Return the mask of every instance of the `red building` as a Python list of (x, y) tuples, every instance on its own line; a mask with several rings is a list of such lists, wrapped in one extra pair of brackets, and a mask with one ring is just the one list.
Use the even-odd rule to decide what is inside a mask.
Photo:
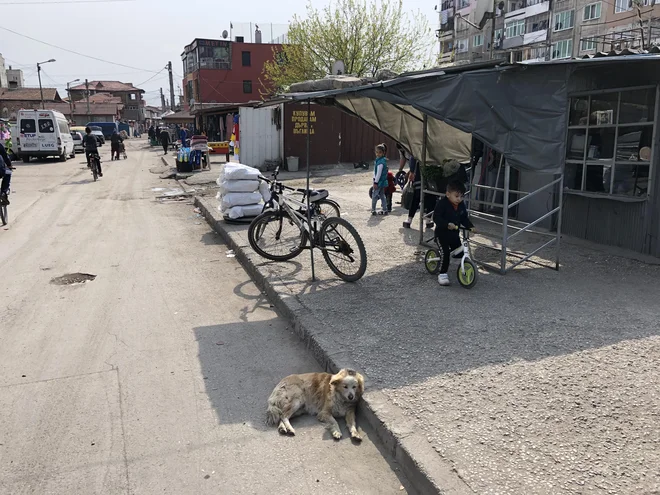
[[(184, 76), (183, 83), (185, 99), (185, 107), (194, 115), (200, 117), (220, 108), (261, 99), (262, 93), (269, 90), (264, 84), (263, 71), (265, 62), (273, 59), (275, 53), (282, 45), (265, 43), (244, 43), (238, 37), (237, 41), (223, 40), (196, 39), (184, 49), (182, 56)], [(204, 128), (203, 122), (198, 123)]]
[(281, 48), (281, 44), (260, 43), (261, 34), (259, 31), (255, 37), (258, 43), (246, 43), (238, 36), (235, 41), (225, 40), (196, 39), (184, 49), (182, 56), (184, 76), (183, 82), (185, 107), (194, 116), (197, 129), (205, 131), (211, 140), (229, 140), (228, 115), (236, 111), (239, 104), (262, 99), (262, 93), (269, 91), (262, 74), (265, 62), (274, 58), (274, 53)]

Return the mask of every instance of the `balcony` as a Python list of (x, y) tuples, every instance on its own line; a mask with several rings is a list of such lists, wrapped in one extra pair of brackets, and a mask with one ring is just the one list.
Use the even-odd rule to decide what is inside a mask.
[(542, 29), (544, 30), (535, 31), (510, 38), (504, 39), (503, 44), (503, 49), (509, 49), (531, 44), (542, 42), (547, 40), (547, 29)]
[[(514, 19), (525, 19), (532, 16), (548, 12), (550, 8), (550, 2), (546, 1), (534, 3), (535, 0), (523, 0), (516, 2), (511, 2), (509, 11), (505, 13), (505, 22)], [(511, 8), (515, 5), (515, 9)]]

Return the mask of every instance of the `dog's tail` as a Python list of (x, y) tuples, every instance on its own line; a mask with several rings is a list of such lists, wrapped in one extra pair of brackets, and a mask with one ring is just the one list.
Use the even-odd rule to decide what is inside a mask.
[(282, 416), (282, 410), (273, 402), (269, 401), (269, 404), (267, 409), (267, 413), (266, 424), (273, 426), (277, 426)]

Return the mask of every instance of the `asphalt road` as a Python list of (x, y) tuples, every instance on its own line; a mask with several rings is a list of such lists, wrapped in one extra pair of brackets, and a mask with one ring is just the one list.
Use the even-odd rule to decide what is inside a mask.
[[(406, 482), (398, 477), (397, 467), (369, 440), (375, 435), (362, 423), (367, 439), (359, 446), (346, 438), (336, 443), (312, 417), (293, 420), (298, 435), (287, 439), (263, 423), (267, 396), (280, 378), (290, 373), (314, 371), (319, 368), (237, 263), (189, 203), (154, 199), (173, 183), (158, 180), (148, 169), (160, 165), (160, 158), (141, 141), (129, 143), (129, 160), (114, 163), (104, 160), (104, 177), (94, 184), (80, 156), (66, 163), (49, 162), (20, 165), (14, 174), (10, 225), (0, 231), (0, 494), (153, 494), (264, 494), (374, 494), (405, 493)], [(53, 285), (54, 278), (77, 273), (96, 275), (93, 280), (73, 285)]]

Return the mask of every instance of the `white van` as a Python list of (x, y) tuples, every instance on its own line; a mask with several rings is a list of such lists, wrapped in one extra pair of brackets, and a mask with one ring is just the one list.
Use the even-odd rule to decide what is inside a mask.
[(17, 118), (17, 125), (19, 133), (17, 141), (17, 149), (16, 154), (25, 162), (29, 162), (31, 157), (59, 157), (61, 161), (65, 161), (70, 157), (75, 157), (74, 144), (66, 118), (59, 112), (48, 110), (19, 110)]

